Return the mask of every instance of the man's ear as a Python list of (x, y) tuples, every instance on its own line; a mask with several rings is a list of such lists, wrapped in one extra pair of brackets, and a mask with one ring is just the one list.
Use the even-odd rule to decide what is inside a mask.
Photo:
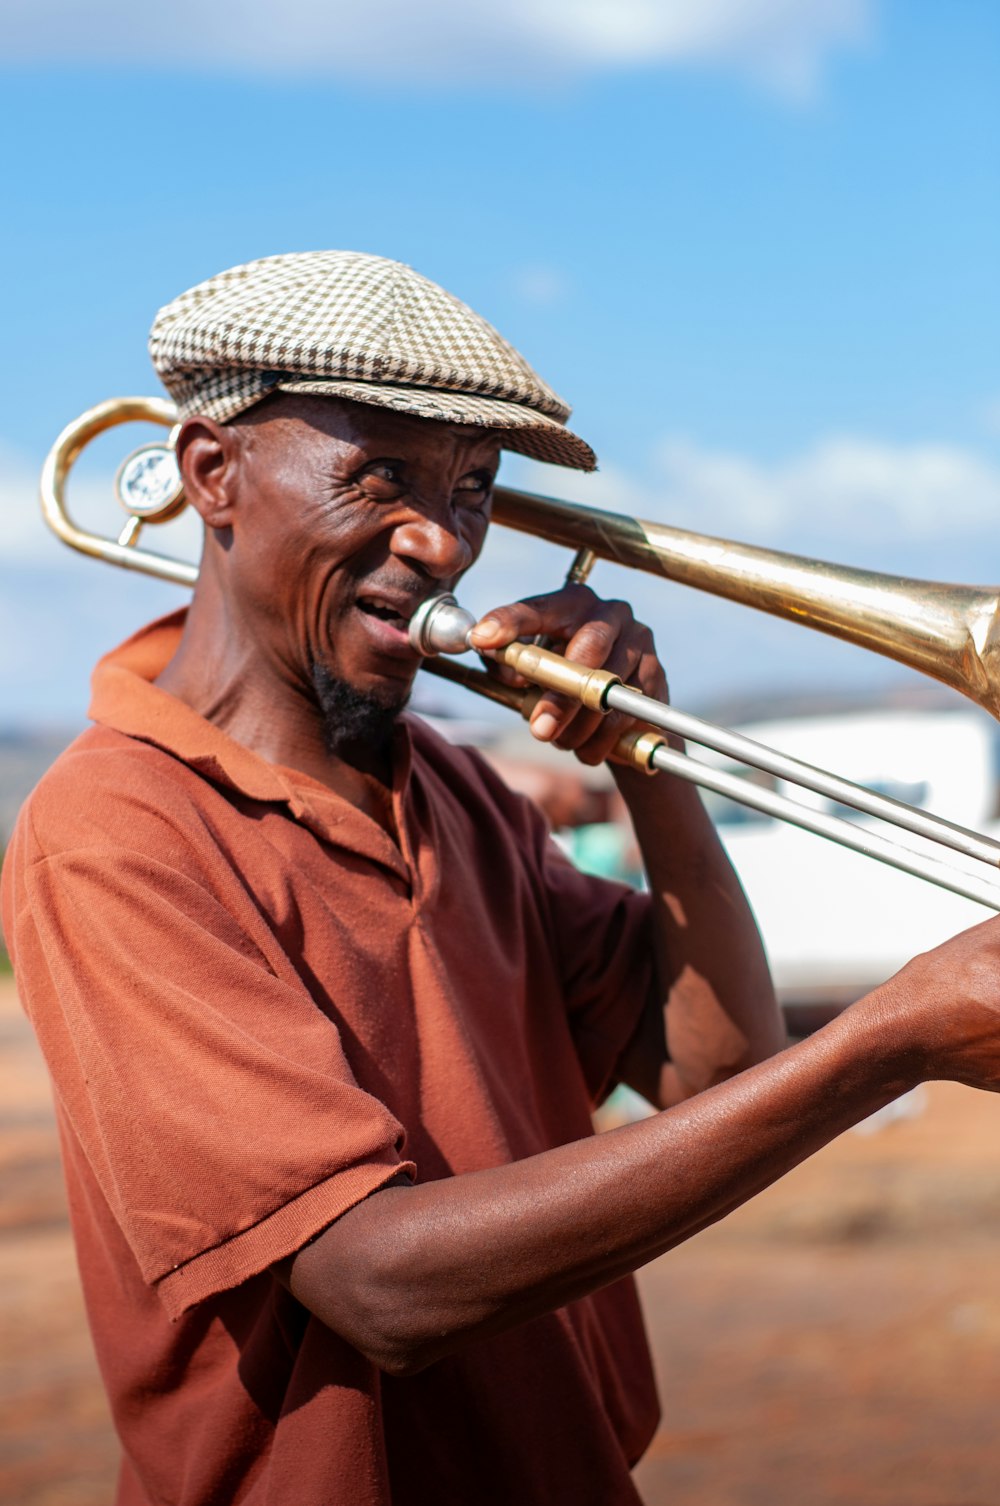
[(183, 478), (186, 497), (202, 518), (206, 526), (217, 530), (232, 527), (236, 494), (236, 474), (240, 452), (239, 437), (236, 431), (203, 416), (195, 416), (186, 420), (181, 427), (176, 442), (177, 461)]

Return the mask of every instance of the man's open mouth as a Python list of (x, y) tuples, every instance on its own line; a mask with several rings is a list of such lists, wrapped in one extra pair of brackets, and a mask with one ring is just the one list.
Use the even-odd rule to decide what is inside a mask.
[(367, 615), (388, 623), (402, 633), (407, 633), (410, 618), (416, 603), (394, 604), (383, 597), (358, 597), (357, 604), (358, 608)]

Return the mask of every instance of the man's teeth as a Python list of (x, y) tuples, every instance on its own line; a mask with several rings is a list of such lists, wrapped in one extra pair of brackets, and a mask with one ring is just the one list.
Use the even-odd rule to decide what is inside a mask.
[(362, 600), (359, 604), (365, 612), (382, 620), (406, 627), (407, 619), (396, 609), (380, 603), (368, 600)]

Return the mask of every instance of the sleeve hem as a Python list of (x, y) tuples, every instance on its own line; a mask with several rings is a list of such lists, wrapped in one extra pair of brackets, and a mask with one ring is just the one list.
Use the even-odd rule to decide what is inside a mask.
[(295, 1252), (327, 1226), (400, 1173), (415, 1175), (414, 1162), (394, 1160), (354, 1167), (318, 1183), (253, 1226), (221, 1244), (176, 1267), (152, 1283), (171, 1320), (175, 1320), (194, 1305), (253, 1278), (275, 1262)]

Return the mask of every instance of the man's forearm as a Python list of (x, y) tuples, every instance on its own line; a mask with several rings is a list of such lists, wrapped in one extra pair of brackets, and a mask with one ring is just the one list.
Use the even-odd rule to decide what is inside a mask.
[(549, 1151), (512, 1165), (412, 1187), (385, 1188), (349, 1212), (293, 1260), (285, 1275), (295, 1296), (386, 1370), (407, 1374), (472, 1340), (502, 1331), (608, 1284), (693, 1234), (760, 1190), (856, 1121), (911, 1086), (915, 1075), (882, 1030), (877, 1000), (866, 1001), (800, 1045), (666, 1112), (611, 1133)]
[(628, 806), (643, 855), (653, 901), (654, 943), (665, 1025), (668, 1060), (658, 1069), (651, 1028), (639, 1034), (624, 1066), (625, 1078), (664, 1108), (780, 1051), (786, 1039), (759, 934), (743, 890), (700, 799), (692, 787), (662, 775), (653, 779), (626, 770), (615, 775)]

